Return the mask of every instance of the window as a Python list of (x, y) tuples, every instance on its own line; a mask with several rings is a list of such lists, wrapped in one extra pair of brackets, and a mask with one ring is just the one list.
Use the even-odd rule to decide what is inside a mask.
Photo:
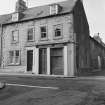
[(62, 7), (58, 4), (53, 4), (51, 5), (50, 6), (50, 15), (58, 14), (62, 9)]
[(62, 25), (55, 25), (54, 28), (54, 37), (62, 37)]
[(55, 5), (51, 5), (50, 8), (50, 14), (57, 14), (57, 5), (53, 4)]
[(28, 30), (28, 34), (27, 39), (29, 41), (33, 41), (34, 39), (34, 29), (33, 28), (29, 28)]
[(46, 26), (42, 26), (41, 28), (40, 26), (41, 35), (41, 39), (46, 39), (47, 37), (47, 31)]
[(15, 43), (19, 41), (19, 34), (18, 30), (14, 30), (16, 31), (12, 31), (12, 42)]
[(10, 64), (16, 65), (20, 63), (20, 57), (19, 50), (14, 50), (16, 51), (10, 51), (9, 54)]
[(12, 21), (18, 21), (19, 19), (19, 13), (13, 13), (12, 16)]

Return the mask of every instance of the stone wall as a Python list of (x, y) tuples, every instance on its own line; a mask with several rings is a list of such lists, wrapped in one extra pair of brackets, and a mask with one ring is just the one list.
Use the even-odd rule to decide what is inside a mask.
[[(37, 44), (59, 43), (59, 42), (62, 43), (67, 41), (71, 41), (72, 42), (74, 37), (72, 36), (74, 35), (73, 32), (73, 18), (72, 14), (68, 14), (70, 15), (66, 15), (57, 17), (49, 18), (38, 20), (37, 20), (26, 22), (19, 23), (15, 24), (5, 25), (3, 28), (3, 54), (2, 67), (5, 67), (9, 65), (9, 51), (14, 50), (19, 50), (20, 52), (21, 61), (20, 64), (22, 66), (27, 66), (27, 47), (32, 47), (32, 46), (36, 47)], [(58, 24), (62, 24), (63, 28), (62, 26), (63, 37), (61, 39), (57, 39), (55, 40), (53, 35), (54, 35), (53, 31), (54, 29), (53, 25), (57, 25)], [(47, 26), (48, 39), (43, 41), (41, 40), (40, 39), (40, 26), (42, 26), (45, 25)], [(34, 29), (34, 41), (32, 42), (27, 42), (27, 32), (28, 28), (30, 28), (33, 27)], [(11, 44), (12, 32), (14, 30), (19, 30), (19, 42), (14, 44), (12, 42)]]
[(89, 35), (89, 27), (88, 23), (84, 9), (82, 2), (79, 1), (81, 0), (78, 0), (76, 5), (75, 5), (73, 13), (74, 15), (74, 31), (76, 35), (76, 43), (77, 41), (76, 45), (77, 43), (76, 50), (76, 64), (78, 72), (80, 72), (80, 68), (81, 69), (87, 70), (87, 68), (90, 68), (90, 51), (89, 53), (90, 48), (90, 44), (89, 39), (90, 41), (89, 37), (90, 33)]
[(95, 69), (100, 69), (100, 70), (105, 68), (105, 48), (101, 43), (97, 42), (94, 38), (90, 37), (90, 43), (91, 47), (90, 47), (91, 61), (91, 67)]

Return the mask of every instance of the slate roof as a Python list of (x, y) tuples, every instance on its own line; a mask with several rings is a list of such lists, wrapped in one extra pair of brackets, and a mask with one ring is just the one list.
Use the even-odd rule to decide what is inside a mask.
[[(43, 17), (52, 16), (50, 14), (50, 10), (49, 5), (43, 5), (45, 6), (41, 6), (30, 8), (29, 8), (23, 12), (24, 16), (21, 20), (17, 21), (19, 22), (20, 21), (24, 21), (32, 19), (38, 19)], [(66, 0), (68, 1), (59, 2), (55, 3), (58, 4), (62, 7), (62, 11), (58, 14), (62, 14), (71, 12), (73, 10), (73, 6), (74, 7), (77, 0)], [(3, 24), (12, 23), (11, 19), (12, 15), (12, 12), (11, 14), (3, 15), (0, 16), (0, 24)]]

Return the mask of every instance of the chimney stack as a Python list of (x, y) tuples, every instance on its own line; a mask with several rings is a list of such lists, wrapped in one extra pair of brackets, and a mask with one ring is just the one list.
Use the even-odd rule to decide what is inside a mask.
[(21, 12), (25, 11), (28, 7), (26, 6), (26, 2), (22, 0), (18, 0), (16, 3), (15, 13), (16, 12)]

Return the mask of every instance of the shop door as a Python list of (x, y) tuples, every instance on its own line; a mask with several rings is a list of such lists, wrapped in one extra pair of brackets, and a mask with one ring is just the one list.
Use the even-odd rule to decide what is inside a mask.
[(47, 74), (47, 49), (46, 48), (43, 48), (39, 49), (39, 74)]
[(63, 48), (52, 48), (51, 51), (51, 55), (50, 53), (51, 57), (51, 74), (56, 75), (64, 75), (64, 66), (63, 53)]
[(29, 50), (28, 52), (27, 50), (27, 71), (32, 71), (33, 63), (33, 50)]

